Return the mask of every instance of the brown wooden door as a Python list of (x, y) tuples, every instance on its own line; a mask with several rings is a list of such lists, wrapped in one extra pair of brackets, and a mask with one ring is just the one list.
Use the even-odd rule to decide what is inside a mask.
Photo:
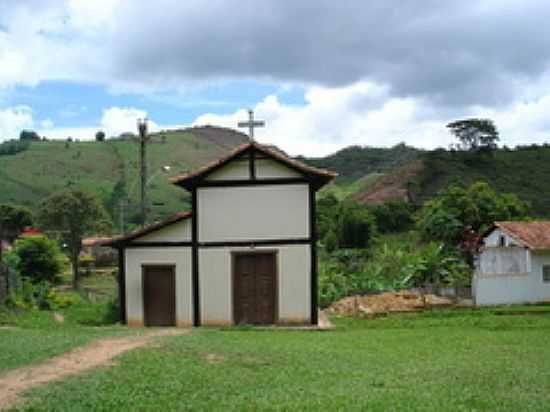
[(236, 254), (234, 258), (234, 313), (235, 323), (240, 324), (275, 324), (276, 281), (276, 262), (274, 253), (256, 253), (254, 254)]
[(175, 326), (175, 271), (173, 266), (143, 266), (143, 295), (144, 321), (146, 326)]

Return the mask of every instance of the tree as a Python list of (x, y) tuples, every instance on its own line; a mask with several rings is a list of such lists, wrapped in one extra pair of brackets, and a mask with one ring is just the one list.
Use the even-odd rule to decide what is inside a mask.
[(39, 141), (41, 140), (40, 137), (35, 131), (31, 130), (22, 130), (20, 133), (20, 140), (35, 141)]
[(488, 119), (482, 119), (472, 118), (468, 119), (455, 121), (450, 123), (446, 126), (450, 131), (460, 142), (459, 147), (465, 150), (475, 151), (486, 150), (492, 150), (496, 147), (496, 143), (499, 139), (499, 134), (497, 129), (492, 120)]
[(0, 234), (2, 237), (6, 237), (10, 240), (15, 239), (22, 231), (27, 226), (32, 226), (33, 222), (33, 216), (31, 211), (26, 207), (8, 204), (0, 204)]
[(368, 248), (371, 244), (376, 232), (376, 227), (374, 218), (365, 207), (357, 204), (348, 204), (341, 202), (338, 222), (339, 226), (338, 243), (339, 248)]
[(476, 182), (467, 188), (457, 185), (452, 185), (424, 205), (418, 224), (420, 230), (424, 238), (428, 240), (440, 240), (449, 245), (455, 246), (462, 241), (465, 234), (469, 229), (479, 234), (497, 220), (516, 220), (525, 218), (528, 209), (526, 204), (513, 194), (498, 194), (487, 182)]
[(382, 204), (371, 207), (371, 212), (375, 217), (377, 229), (382, 233), (393, 233), (403, 231), (409, 228), (413, 222), (413, 209), (410, 203), (400, 200), (391, 200)]
[(36, 236), (32, 237), (28, 237), (18, 240), (15, 245), (14, 252), (17, 257), (17, 263), (16, 268), (21, 275), (28, 278), (34, 283), (38, 283), (42, 281), (54, 282), (63, 268), (63, 256), (56, 242), (44, 236)]
[[(33, 222), (32, 212), (25, 207), (7, 204), (0, 204), (0, 241), (5, 238), (12, 240), (16, 238), (26, 226), (31, 226)], [(0, 242), (0, 263), (2, 260), (2, 248)]]
[(99, 142), (101, 142), (105, 141), (105, 134), (104, 132), (100, 130), (101, 131), (96, 132), (95, 136), (95, 140)]
[(78, 290), (80, 286), (79, 259), (78, 260), (82, 247), (82, 240), (85, 235), (96, 234), (100, 231), (110, 229), (110, 224), (108, 215), (100, 201), (95, 195), (79, 189), (70, 188), (51, 195), (43, 201), (40, 207), (39, 221), (44, 228), (60, 231), (62, 240), (67, 244), (73, 271), (73, 287)]

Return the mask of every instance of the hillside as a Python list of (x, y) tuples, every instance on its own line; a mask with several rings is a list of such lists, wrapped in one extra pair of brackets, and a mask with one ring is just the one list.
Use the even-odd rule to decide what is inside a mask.
[(550, 146), (538, 146), (520, 147), (516, 149), (499, 149), (488, 155), (480, 155), (464, 152), (454, 152), (438, 150), (420, 154), (417, 159), (389, 171), (366, 184), (359, 187), (350, 194), (354, 199), (366, 204), (374, 204), (391, 199), (407, 199), (419, 205), (450, 184), (457, 183), (468, 185), (476, 181), (487, 181), (499, 192), (513, 193), (531, 205), (531, 211), (534, 216), (550, 217), (550, 187), (547, 183), (550, 179)]
[[(108, 140), (104, 142), (72, 142), (56, 141), (32, 142), (28, 150), (12, 155), (0, 156), (0, 203), (6, 202), (25, 205), (34, 209), (43, 198), (54, 191), (70, 186), (87, 188), (99, 194), (104, 202), (116, 218), (119, 212), (114, 210), (118, 205), (124, 194), (128, 193), (136, 205), (139, 193), (138, 151), (140, 147), (134, 138)], [(167, 178), (196, 168), (224, 154), (230, 149), (246, 140), (246, 136), (241, 133), (228, 129), (210, 127), (201, 127), (153, 134), (148, 149), (149, 174), (151, 181), (149, 185), (149, 199), (154, 202), (150, 217), (154, 219), (184, 208), (188, 204), (189, 196), (185, 191), (170, 184)], [(128, 211), (129, 218), (135, 217), (138, 211), (135, 206)], [(168, 174), (162, 173), (159, 169), (167, 164), (172, 168)]]
[[(409, 199), (418, 205), (452, 182), (470, 183), (479, 180), (489, 181), (498, 191), (515, 193), (522, 199), (529, 202), (535, 215), (550, 217), (550, 146), (533, 146), (514, 149), (499, 149), (490, 156), (478, 156), (462, 152), (450, 152), (442, 150), (426, 152), (402, 144), (389, 148), (349, 147), (323, 158), (300, 158), (310, 164), (338, 172), (339, 176), (335, 183), (324, 189), (326, 193), (335, 193), (339, 198), (350, 197), (367, 204), (378, 203), (394, 198)], [(139, 147), (135, 138), (128, 137), (98, 142), (69, 142), (59, 141), (33, 142), (27, 150), (13, 155), (0, 155), (0, 203), (6, 202), (25, 205), (35, 210), (40, 201), (50, 193), (68, 186), (85, 187), (99, 194), (118, 224), (118, 205), (127, 193), (137, 206), (139, 191), (138, 154)], [(245, 141), (247, 136), (234, 130), (214, 127), (198, 127), (153, 134), (148, 153), (150, 182), (149, 187), (149, 198), (153, 203), (150, 219), (156, 219), (187, 207), (189, 203), (189, 194), (170, 184), (167, 178), (196, 168), (219, 157), (232, 148)], [(138, 210), (135, 206), (126, 212), (131, 221), (136, 219)], [(159, 170), (167, 164), (172, 168), (167, 175)]]
[(349, 146), (331, 155), (321, 158), (315, 158), (301, 159), (314, 166), (328, 169), (335, 171), (339, 174), (338, 181), (339, 184), (349, 184), (370, 174), (380, 174), (394, 169), (400, 166), (408, 163), (418, 158), (424, 152), (420, 150), (401, 143), (390, 148), (379, 148), (364, 146)]

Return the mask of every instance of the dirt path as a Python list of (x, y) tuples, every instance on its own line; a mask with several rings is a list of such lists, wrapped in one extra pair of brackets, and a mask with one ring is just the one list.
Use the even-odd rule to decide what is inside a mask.
[(20, 393), (30, 388), (81, 373), (99, 366), (112, 364), (112, 359), (121, 354), (150, 344), (154, 337), (179, 335), (187, 332), (186, 330), (176, 329), (161, 329), (141, 335), (117, 338), (107, 338), (98, 340), (76, 349), (48, 360), (38, 365), (22, 367), (8, 372), (0, 377), (0, 411), (14, 406), (18, 400)]

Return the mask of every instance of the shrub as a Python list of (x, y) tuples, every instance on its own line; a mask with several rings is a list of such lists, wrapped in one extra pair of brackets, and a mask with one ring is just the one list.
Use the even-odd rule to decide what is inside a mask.
[(470, 268), (458, 254), (444, 247), (442, 243), (433, 242), (426, 245), (415, 244), (390, 247), (386, 244), (381, 245), (371, 252), (370, 257), (365, 251), (351, 250), (339, 250), (322, 260), (319, 266), (319, 302), (321, 307), (325, 307), (346, 296), (352, 295), (403, 289), (435, 283), (450, 285), (461, 284), (467, 284), (470, 276)]
[(9, 140), (0, 144), (0, 156), (14, 155), (20, 152), (22, 152), (28, 149), (30, 145), (28, 141)]
[(17, 269), (21, 276), (28, 278), (36, 283), (43, 281), (55, 282), (57, 277), (63, 268), (63, 256), (56, 242), (44, 236), (36, 236), (21, 239), (16, 242), (14, 252), (18, 257)]
[(80, 268), (84, 269), (84, 273), (87, 275), (91, 275), (92, 270), (95, 266), (95, 258), (92, 256), (88, 255), (84, 255), (79, 257), (79, 264)]
[(42, 281), (34, 284), (30, 279), (23, 279), (21, 286), (15, 291), (11, 293), (8, 299), (8, 305), (12, 306), (19, 309), (49, 309), (49, 306), (47, 298), (51, 287), (50, 283), (46, 281)]
[(414, 222), (413, 217), (413, 208), (411, 204), (404, 201), (397, 200), (393, 200), (380, 205), (375, 206), (370, 209), (375, 218), (377, 229), (382, 233), (391, 233), (404, 231), (410, 228)]
[(47, 295), (47, 302), (48, 308), (52, 310), (56, 310), (80, 303), (82, 302), (81, 296), (74, 292), (67, 292), (61, 293), (54, 288), (50, 288)]

